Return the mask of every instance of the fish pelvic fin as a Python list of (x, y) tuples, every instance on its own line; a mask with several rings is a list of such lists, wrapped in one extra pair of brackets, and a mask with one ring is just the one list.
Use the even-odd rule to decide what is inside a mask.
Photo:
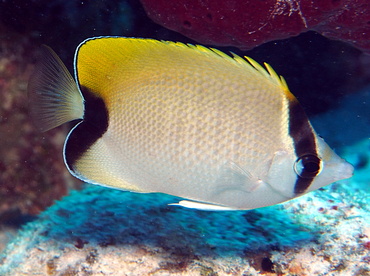
[(84, 99), (75, 81), (63, 63), (54, 51), (50, 47), (43, 45), (40, 50), (40, 55), (35, 67), (34, 71), (31, 75), (28, 84), (28, 94), (30, 115), (36, 127), (42, 131), (46, 131), (73, 120), (79, 119), (83, 119), (84, 113)]
[(199, 202), (187, 200), (181, 200), (180, 202), (176, 203), (171, 203), (167, 205), (178, 206), (180, 206), (191, 209), (195, 209), (205, 211), (227, 211), (240, 210), (231, 207), (219, 205), (214, 204), (210, 203)]

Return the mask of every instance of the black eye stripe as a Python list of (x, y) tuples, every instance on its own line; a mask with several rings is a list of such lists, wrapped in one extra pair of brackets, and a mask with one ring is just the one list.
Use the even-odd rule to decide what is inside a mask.
[[(310, 155), (315, 157), (319, 160), (317, 152), (317, 147), (314, 133), (307, 116), (297, 100), (293, 100), (289, 102), (289, 135), (292, 137), (294, 145), (295, 153), (297, 157), (301, 157)], [(302, 173), (304, 177), (297, 175), (297, 179), (294, 188), (294, 194), (301, 194), (305, 192), (311, 184), (314, 178), (320, 170), (320, 167), (315, 173), (316, 168), (310, 165), (310, 167), (303, 166)]]

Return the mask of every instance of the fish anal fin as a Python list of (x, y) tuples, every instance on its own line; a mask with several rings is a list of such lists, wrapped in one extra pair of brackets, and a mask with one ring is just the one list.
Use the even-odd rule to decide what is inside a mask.
[(110, 139), (106, 133), (87, 147), (83, 147), (79, 142), (81, 140), (78, 129), (82, 126), (84, 122), (82, 122), (73, 129), (71, 131), (67, 138), (64, 154), (64, 161), (71, 174), (85, 182), (122, 190), (138, 192), (151, 192), (144, 189), (135, 184), (131, 177), (133, 174), (129, 167), (129, 161), (117, 145), (114, 140)]

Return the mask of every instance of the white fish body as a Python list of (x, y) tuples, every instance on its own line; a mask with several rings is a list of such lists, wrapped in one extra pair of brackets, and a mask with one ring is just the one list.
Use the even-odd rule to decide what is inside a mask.
[[(109, 187), (140, 192), (159, 192), (186, 198), (178, 204), (186, 207), (210, 210), (251, 209), (280, 203), (352, 175), (353, 167), (335, 154), (323, 140), (316, 135), (303, 110), (282, 79), (266, 64), (267, 71), (251, 59), (247, 58), (249, 62), (237, 56), (230, 57), (214, 49), (148, 39), (138, 39), (111, 37), (103, 37), (85, 40), (76, 50), (75, 71), (78, 86), (68, 76), (66, 69), (59, 69), (56, 78), (64, 84), (50, 90), (50, 83), (56, 83), (48, 72), (57, 66), (64, 67), (53, 53), (46, 53), (35, 76), (30, 80), (29, 91), (32, 102), (38, 102), (33, 109), (34, 117), (46, 129), (73, 119), (84, 119), (71, 130), (66, 140), (64, 151), (65, 163), (72, 174), (85, 181)], [(60, 97), (59, 93), (63, 95), (63, 105), (50, 105), (50, 98)], [(70, 114), (65, 119), (61, 114)]]

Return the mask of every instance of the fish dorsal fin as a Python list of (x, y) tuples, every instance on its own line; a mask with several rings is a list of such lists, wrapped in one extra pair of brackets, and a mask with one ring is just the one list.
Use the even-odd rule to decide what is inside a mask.
[(152, 39), (148, 39), (117, 37), (98, 37), (88, 39), (81, 43), (77, 49), (75, 59), (75, 68), (76, 78), (80, 85), (86, 87), (91, 91), (104, 99), (109, 106), (109, 97), (112, 86), (116, 89), (121, 85), (131, 83), (135, 78), (148, 79), (153, 73), (154, 68), (160, 71), (167, 72), (171, 75), (179, 64), (190, 66), (190, 65), (207, 67), (212, 64), (221, 68), (224, 66), (234, 66), (245, 69), (253, 74), (259, 75), (271, 83), (280, 87), (285, 91), (289, 91), (287, 85), (284, 79), (278, 76), (272, 68), (267, 63), (265, 69), (255, 61), (248, 57), (243, 58), (235, 54), (231, 56), (213, 48), (209, 48), (199, 45), (185, 44), (178, 42), (160, 41)]
[(84, 110), (83, 98), (74, 80), (63, 63), (52, 49), (47, 46), (43, 45), (40, 50), (40, 55), (34, 71), (30, 78), (28, 85), (28, 92), (30, 113), (36, 126), (42, 131), (46, 131), (70, 121), (83, 118)]
[(275, 71), (268, 63), (264, 63), (266, 69), (253, 59), (247, 56), (241, 57), (235, 53), (231, 52), (232, 56), (230, 56), (219, 50), (214, 48), (208, 48), (200, 45), (196, 45), (177, 43), (181, 47), (189, 47), (210, 55), (217, 55), (231, 62), (236, 62), (236, 63), (245, 67), (250, 70), (250, 69), (254, 69), (263, 76), (276, 84), (280, 86), (285, 90), (289, 90), (288, 86), (285, 80), (282, 76), (277, 75)]
[[(245, 56), (245, 57), (248, 61), (253, 67), (256, 70), (262, 75), (274, 82), (274, 83), (278, 85), (286, 91), (289, 91), (288, 85), (283, 77), (278, 75), (275, 71), (268, 63), (264, 63), (266, 69), (264, 68), (257, 62), (253, 59), (249, 57)], [(234, 59), (241, 60), (245, 60), (241, 58), (235, 55), (234, 54)]]
[(268, 63), (264, 63), (266, 69), (253, 59), (247, 56), (241, 57), (235, 53), (231, 52), (232, 56), (230, 56), (219, 50), (214, 48), (209, 48), (199, 45), (184, 44), (178, 43), (182, 47), (189, 47), (211, 55), (215, 54), (231, 62), (236, 62), (236, 63), (245, 67), (250, 70), (251, 69), (255, 69), (259, 73), (266, 78), (270, 80), (285, 90), (289, 91), (288, 85), (283, 77), (278, 75), (272, 67)]

